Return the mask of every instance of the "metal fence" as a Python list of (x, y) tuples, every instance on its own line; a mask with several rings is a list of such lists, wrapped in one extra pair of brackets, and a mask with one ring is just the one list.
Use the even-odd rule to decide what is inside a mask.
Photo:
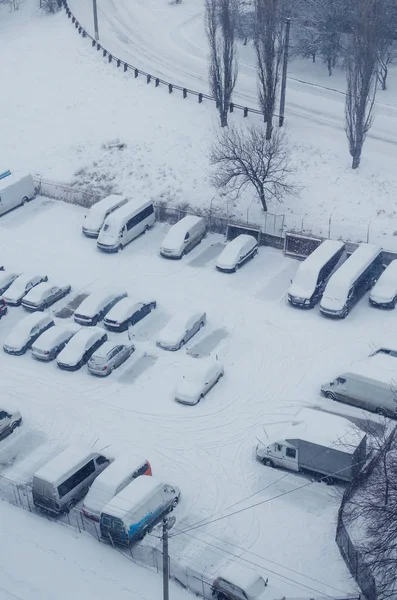
[(59, 183), (43, 179), (37, 176), (33, 176), (37, 194), (69, 203), (89, 208), (103, 197), (103, 195), (86, 190), (76, 188)]
[[(66, 0), (61, 0), (64, 7), (67, 15), (71, 20), (79, 34), (81, 34), (83, 38), (87, 38), (91, 40), (92, 48), (102, 52), (102, 56), (107, 59), (108, 63), (112, 63), (116, 64), (117, 68), (123, 67), (124, 72), (130, 71), (134, 73), (135, 78), (142, 74), (146, 79), (147, 84), (154, 82), (157, 88), (160, 84), (166, 86), (170, 94), (175, 90), (181, 91), (184, 99), (189, 95), (198, 97), (198, 103), (202, 103), (204, 98), (212, 102), (217, 102), (213, 96), (171, 83), (140, 69), (117, 57), (95, 40), (78, 21), (71, 11)], [(243, 111), (243, 116), (247, 117), (249, 113), (257, 114), (263, 116), (263, 111), (259, 109), (241, 105), (231, 102), (229, 105), (229, 112), (233, 113), (235, 109)], [(273, 114), (273, 116), (279, 118), (279, 114)]]
[(362, 556), (353, 543), (343, 522), (343, 516), (338, 521), (336, 537), (336, 542), (343, 558), (348, 567), (351, 574), (361, 589), (367, 600), (377, 600), (377, 590), (375, 580), (371, 573)]

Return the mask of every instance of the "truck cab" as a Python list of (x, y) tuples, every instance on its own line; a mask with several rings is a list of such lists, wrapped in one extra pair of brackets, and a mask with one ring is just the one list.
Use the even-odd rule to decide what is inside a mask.
[(256, 450), (257, 458), (265, 465), (273, 467), (282, 467), (292, 471), (299, 471), (298, 454), (298, 449), (293, 446), (285, 440), (279, 440), (267, 446), (262, 443), (258, 443)]

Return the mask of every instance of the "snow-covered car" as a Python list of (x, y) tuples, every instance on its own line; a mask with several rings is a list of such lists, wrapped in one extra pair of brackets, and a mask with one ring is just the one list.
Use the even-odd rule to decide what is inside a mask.
[(241, 234), (231, 241), (226, 246), (219, 256), (216, 262), (216, 268), (220, 271), (228, 273), (234, 272), (247, 261), (255, 256), (258, 251), (258, 242), (253, 236), (245, 234)]
[(217, 360), (210, 358), (204, 358), (202, 359), (193, 359), (193, 364), (191, 364), (191, 372), (183, 376), (176, 389), (175, 396), (176, 401), (183, 404), (194, 405), (198, 403), (224, 375), (224, 369), (222, 364)]
[(69, 284), (65, 285), (58, 285), (47, 282), (41, 282), (28, 292), (23, 298), (21, 302), (22, 306), (29, 310), (44, 310), (70, 293), (71, 287)]
[(190, 311), (184, 311), (175, 315), (160, 333), (156, 344), (163, 349), (168, 350), (178, 350), (182, 348), (184, 344), (196, 334), (206, 323), (206, 312)]
[(121, 300), (109, 311), (104, 320), (105, 327), (111, 331), (120, 332), (127, 330), (129, 326), (133, 326), (149, 314), (153, 310), (156, 308), (156, 301), (148, 302), (137, 302), (127, 297)]
[(107, 335), (103, 329), (99, 327), (90, 327), (92, 328), (79, 330), (70, 340), (65, 347), (60, 353), (57, 358), (57, 365), (62, 369), (72, 371), (80, 369), (91, 357), (100, 346), (107, 341)]
[(0, 436), (3, 437), (8, 434), (14, 432), (15, 429), (21, 425), (22, 419), (20, 412), (14, 409), (11, 411), (10, 409), (6, 410), (0, 407)]
[(131, 355), (135, 349), (134, 345), (130, 344), (122, 344), (111, 341), (107, 341), (92, 355), (87, 364), (88, 370), (91, 374), (104, 377), (110, 375), (114, 369), (115, 369), (125, 362)]
[(20, 274), (14, 272), (8, 271), (6, 271), (0, 274), (0, 295), (3, 295), (6, 291), (13, 283), (19, 276)]
[(90, 294), (80, 305), (78, 309), (74, 314), (74, 321), (83, 325), (95, 325), (104, 318), (105, 315), (121, 300), (127, 296), (127, 292), (123, 290), (117, 290), (109, 291), (101, 290)]
[(2, 348), (6, 353), (14, 355), (22, 355), (29, 349), (42, 333), (54, 326), (53, 318), (48, 313), (33, 313), (28, 315), (19, 321), (7, 337)]
[(37, 359), (43, 361), (50, 361), (56, 358), (70, 340), (82, 327), (72, 324), (66, 325), (56, 325), (43, 333), (39, 337), (32, 346), (32, 356)]
[(21, 275), (14, 281), (3, 295), (4, 299), (8, 305), (16, 306), (20, 305), (23, 297), (33, 288), (40, 283), (48, 281), (48, 277), (45, 275), (35, 275), (30, 273), (26, 273)]
[(180, 259), (188, 252), (201, 242), (207, 233), (206, 223), (204, 218), (193, 215), (187, 215), (170, 228), (163, 241), (160, 248), (160, 253), (163, 257), (168, 258)]
[(268, 596), (266, 588), (267, 586), (267, 580), (250, 569), (234, 563), (227, 566), (215, 580), (212, 586), (212, 595), (219, 600), (261, 600)]
[(383, 272), (370, 292), (369, 301), (370, 305), (379, 308), (388, 308), (392, 309), (395, 308), (397, 301), (397, 259), (391, 262)]
[(5, 302), (1, 297), (0, 300), (0, 319), (7, 314), (7, 310), (8, 310)]

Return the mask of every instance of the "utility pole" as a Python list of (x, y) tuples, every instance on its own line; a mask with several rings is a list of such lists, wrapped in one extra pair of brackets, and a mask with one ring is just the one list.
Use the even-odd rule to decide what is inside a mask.
[(98, 19), (97, 4), (97, 0), (93, 0), (93, 12), (94, 20), (95, 40), (99, 42), (99, 38)]
[(169, 563), (168, 540), (169, 538), (168, 533), (175, 523), (177, 519), (173, 516), (163, 518), (162, 526), (163, 554), (163, 600), (169, 600)]
[(282, 127), (284, 123), (285, 101), (286, 94), (287, 74), (288, 63), (289, 45), (290, 31), (291, 19), (288, 17), (286, 20), (286, 25), (284, 46), (282, 75), (281, 90), (280, 102), (279, 119), (279, 127)]

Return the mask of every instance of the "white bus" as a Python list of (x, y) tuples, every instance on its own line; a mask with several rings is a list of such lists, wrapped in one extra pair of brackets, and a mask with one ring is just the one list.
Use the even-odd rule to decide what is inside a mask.
[(128, 198), (120, 195), (112, 194), (101, 200), (92, 206), (85, 217), (82, 229), (83, 234), (88, 237), (97, 238), (105, 220), (108, 216), (123, 206), (128, 202)]
[(145, 232), (154, 225), (155, 217), (154, 207), (152, 201), (147, 201), (131, 200), (125, 205), (107, 217), (100, 231), (97, 242), (98, 249), (107, 252), (117, 252), (139, 235)]

